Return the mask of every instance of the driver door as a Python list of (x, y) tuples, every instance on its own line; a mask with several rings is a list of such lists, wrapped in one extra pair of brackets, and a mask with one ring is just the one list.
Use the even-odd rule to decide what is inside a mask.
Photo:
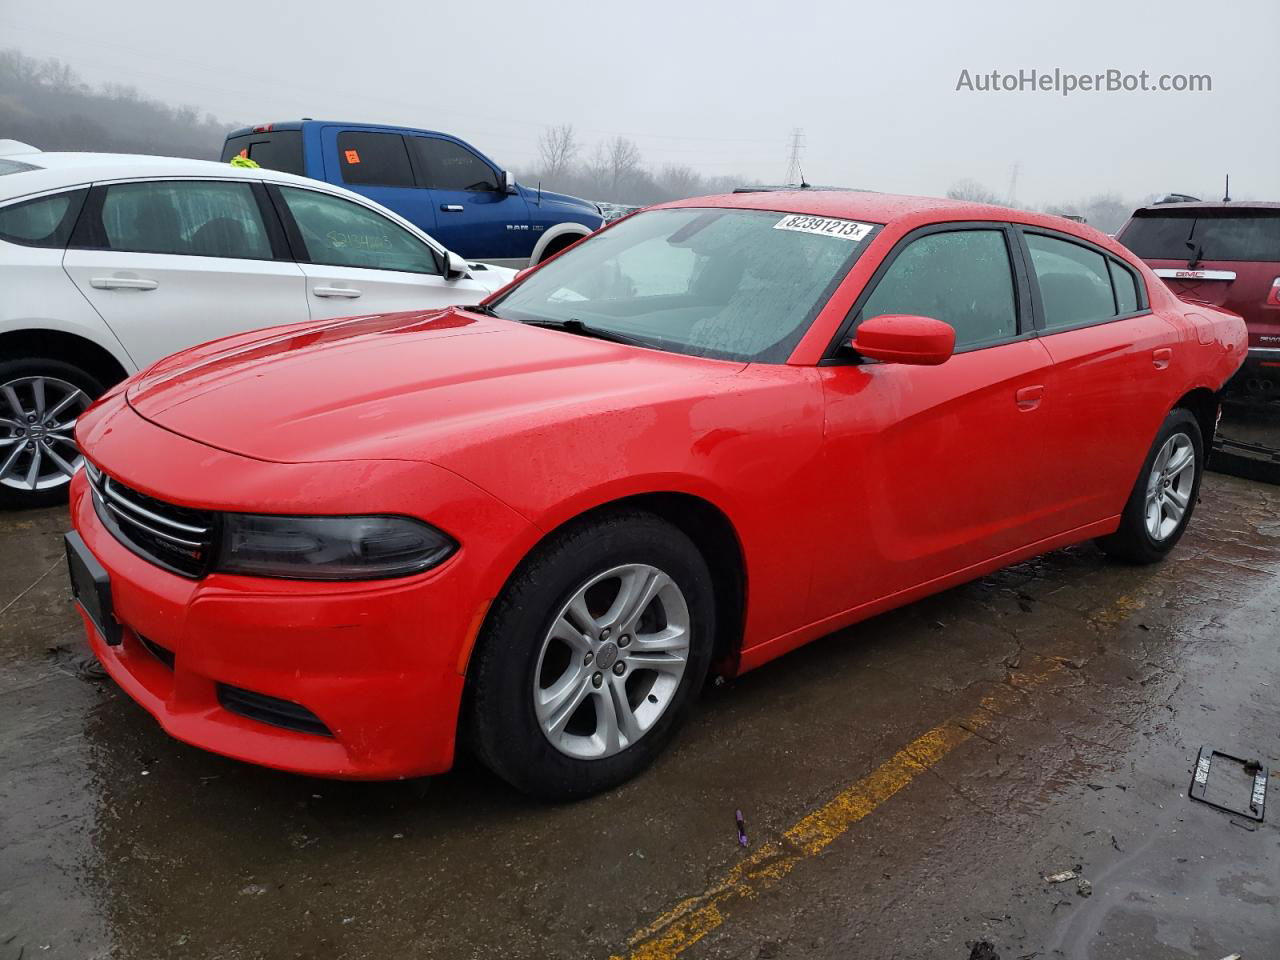
[(865, 361), (821, 366), (826, 401), (824, 468), (828, 489), (835, 491), (827, 523), (831, 547), (816, 568), (810, 607), (813, 620), (831, 616), (986, 563), (1045, 537), (1036, 488), (1046, 466), (1040, 463), (1041, 404), (1051, 362), (1048, 353), (1031, 334), (1031, 312), (1010, 232), (1001, 224), (981, 223), (926, 228), (908, 237), (891, 252), (859, 302), (858, 319), (887, 314), (927, 315), (948, 323), (956, 329), (956, 354), (939, 367)]

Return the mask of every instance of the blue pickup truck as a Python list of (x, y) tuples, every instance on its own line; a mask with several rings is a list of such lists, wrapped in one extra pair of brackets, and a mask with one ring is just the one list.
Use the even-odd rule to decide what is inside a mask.
[(535, 264), (602, 226), (602, 211), (595, 203), (518, 184), (511, 174), (464, 141), (444, 133), (392, 126), (304, 120), (246, 127), (228, 134), (221, 154), (224, 162), (240, 154), (263, 167), (314, 178), (350, 189), (400, 214), (462, 257), (517, 268)]

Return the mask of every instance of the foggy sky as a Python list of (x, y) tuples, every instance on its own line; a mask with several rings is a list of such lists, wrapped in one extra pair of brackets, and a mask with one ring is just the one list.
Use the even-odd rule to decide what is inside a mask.
[[(1280, 2), (1189, 2), (956, 3), (896, 0), (873, 3), (573, 0), (454, 2), (318, 0), (296, 4), (170, 0), (0, 0), (0, 46), (66, 61), (91, 83), (120, 82), (174, 105), (191, 104), (224, 120), (254, 123), (303, 117), (402, 123), (461, 135), (503, 165), (529, 167), (543, 126), (571, 121), (587, 146), (616, 133), (633, 138), (648, 164), (683, 163), (710, 175), (735, 173), (774, 183), (785, 179), (791, 129), (804, 128), (803, 169), (808, 181), (907, 193), (942, 194), (956, 179), (973, 178), (1004, 196), (1017, 163), (1017, 201), (1040, 205), (1106, 191), (1132, 198), (1171, 190), (1220, 199), (1222, 175), (1231, 172), (1233, 196), (1280, 200), (1279, 58)], [(958, 75), (1054, 68), (1075, 72), (1208, 73), (1214, 86), (1208, 93), (956, 93)]]

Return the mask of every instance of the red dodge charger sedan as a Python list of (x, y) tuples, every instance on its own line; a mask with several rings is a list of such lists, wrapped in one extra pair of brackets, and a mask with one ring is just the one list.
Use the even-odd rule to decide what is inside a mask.
[(289, 771), (349, 778), (398, 778), (446, 771), (462, 742), (512, 785), (545, 797), (573, 797), (613, 786), (642, 769), (672, 737), (710, 671), (739, 674), (840, 627), (1056, 547), (1095, 538), (1108, 553), (1134, 563), (1158, 561), (1181, 537), (1193, 510), (1221, 388), (1246, 358), (1245, 326), (1235, 313), (1177, 299), (1136, 256), (1097, 231), (1062, 219), (979, 205), (874, 194), (795, 192), (694, 199), (636, 213), (574, 246), (475, 307), (308, 323), (224, 339), (170, 357), (115, 389), (81, 417), (75, 432), (88, 462), (73, 484), (67, 558), (92, 647), (111, 676), (175, 737), (208, 750)]

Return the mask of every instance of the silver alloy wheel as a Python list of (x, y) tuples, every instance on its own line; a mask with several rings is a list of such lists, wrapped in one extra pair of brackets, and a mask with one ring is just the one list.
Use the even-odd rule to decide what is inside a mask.
[(533, 708), (543, 733), (557, 750), (576, 759), (599, 759), (615, 755), (635, 744), (663, 715), (674, 699), (687, 665), (691, 630), (690, 617), (685, 597), (672, 578), (654, 566), (636, 563), (615, 567), (598, 574), (579, 587), (557, 615), (542, 644), (533, 681)]
[(1146, 529), (1151, 538), (1157, 542), (1165, 540), (1175, 531), (1189, 507), (1197, 473), (1195, 449), (1191, 439), (1187, 434), (1179, 432), (1169, 437), (1155, 458), (1146, 491)]
[(91, 403), (90, 397), (75, 384), (53, 377), (36, 376), (16, 379), (0, 385), (0, 485), (27, 492), (45, 491), (66, 484), (83, 461), (74, 441), (73, 432), (77, 418)]

